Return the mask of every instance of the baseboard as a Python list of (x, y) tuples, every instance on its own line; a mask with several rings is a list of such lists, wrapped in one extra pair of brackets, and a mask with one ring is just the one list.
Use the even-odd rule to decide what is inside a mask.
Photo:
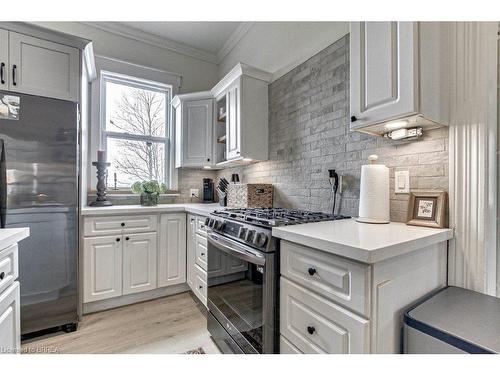
[(126, 295), (112, 298), (100, 301), (91, 302), (83, 304), (83, 314), (87, 314), (105, 310), (113, 309), (114, 308), (163, 297), (180, 293), (190, 290), (189, 286), (185, 283), (182, 284), (154, 289), (149, 291)]

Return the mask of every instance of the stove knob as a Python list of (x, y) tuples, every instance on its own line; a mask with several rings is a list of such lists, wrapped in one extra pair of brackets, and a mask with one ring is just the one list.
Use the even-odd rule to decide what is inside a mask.
[(214, 224), (215, 220), (213, 219), (209, 219), (208, 226), (212, 228), (214, 227)]
[(205, 220), (204, 224), (207, 226), (209, 225), (210, 220), (211, 219), (207, 217)]
[(221, 221), (217, 220), (215, 220), (214, 227), (217, 230), (222, 230), (222, 229), (224, 225), (225, 224)]
[(246, 233), (245, 241), (248, 242), (252, 242), (253, 240), (253, 238), (255, 234), (255, 230), (248, 230), (247, 235)]
[(263, 247), (265, 244), (267, 240), (267, 235), (264, 233), (259, 232), (259, 233), (256, 234), (253, 240), (254, 245), (255, 245), (258, 247)]
[(242, 239), (243, 240), (244, 240), (246, 235), (247, 229), (243, 227), (241, 227), (238, 232), (238, 238)]

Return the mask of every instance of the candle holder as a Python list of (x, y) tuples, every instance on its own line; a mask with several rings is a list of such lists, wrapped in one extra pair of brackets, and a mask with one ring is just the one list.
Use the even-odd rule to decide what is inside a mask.
[(89, 206), (99, 207), (108, 206), (112, 206), (112, 202), (108, 201), (106, 195), (106, 189), (107, 189), (105, 180), (107, 175), (107, 168), (112, 164), (104, 161), (96, 161), (91, 164), (97, 168), (97, 180), (98, 178), (96, 189), (97, 187), (97, 197), (95, 201), (89, 203)]

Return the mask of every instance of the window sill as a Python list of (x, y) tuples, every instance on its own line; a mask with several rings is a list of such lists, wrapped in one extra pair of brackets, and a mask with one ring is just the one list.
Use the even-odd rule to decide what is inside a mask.
[[(140, 195), (141, 194), (137, 194), (130, 192), (132, 191), (120, 190), (107, 190), (106, 196), (111, 197), (115, 196), (116, 197), (130, 198), (139, 197)], [(180, 196), (180, 192), (172, 190), (167, 192), (168, 193), (160, 194), (160, 198), (163, 197), (178, 197)], [(96, 191), (89, 191), (88, 195), (96, 195)]]

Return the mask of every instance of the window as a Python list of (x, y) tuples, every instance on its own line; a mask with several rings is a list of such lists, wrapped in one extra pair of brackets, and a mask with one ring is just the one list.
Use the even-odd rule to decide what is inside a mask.
[(169, 186), (169, 148), (170, 144), (169, 135), (169, 105), (171, 97), (171, 86), (159, 83), (102, 71), (101, 76), (101, 119), (102, 141), (107, 153), (107, 158), (111, 165), (108, 171), (108, 187), (114, 187), (121, 188), (129, 188), (135, 181), (150, 180), (156, 180)]

